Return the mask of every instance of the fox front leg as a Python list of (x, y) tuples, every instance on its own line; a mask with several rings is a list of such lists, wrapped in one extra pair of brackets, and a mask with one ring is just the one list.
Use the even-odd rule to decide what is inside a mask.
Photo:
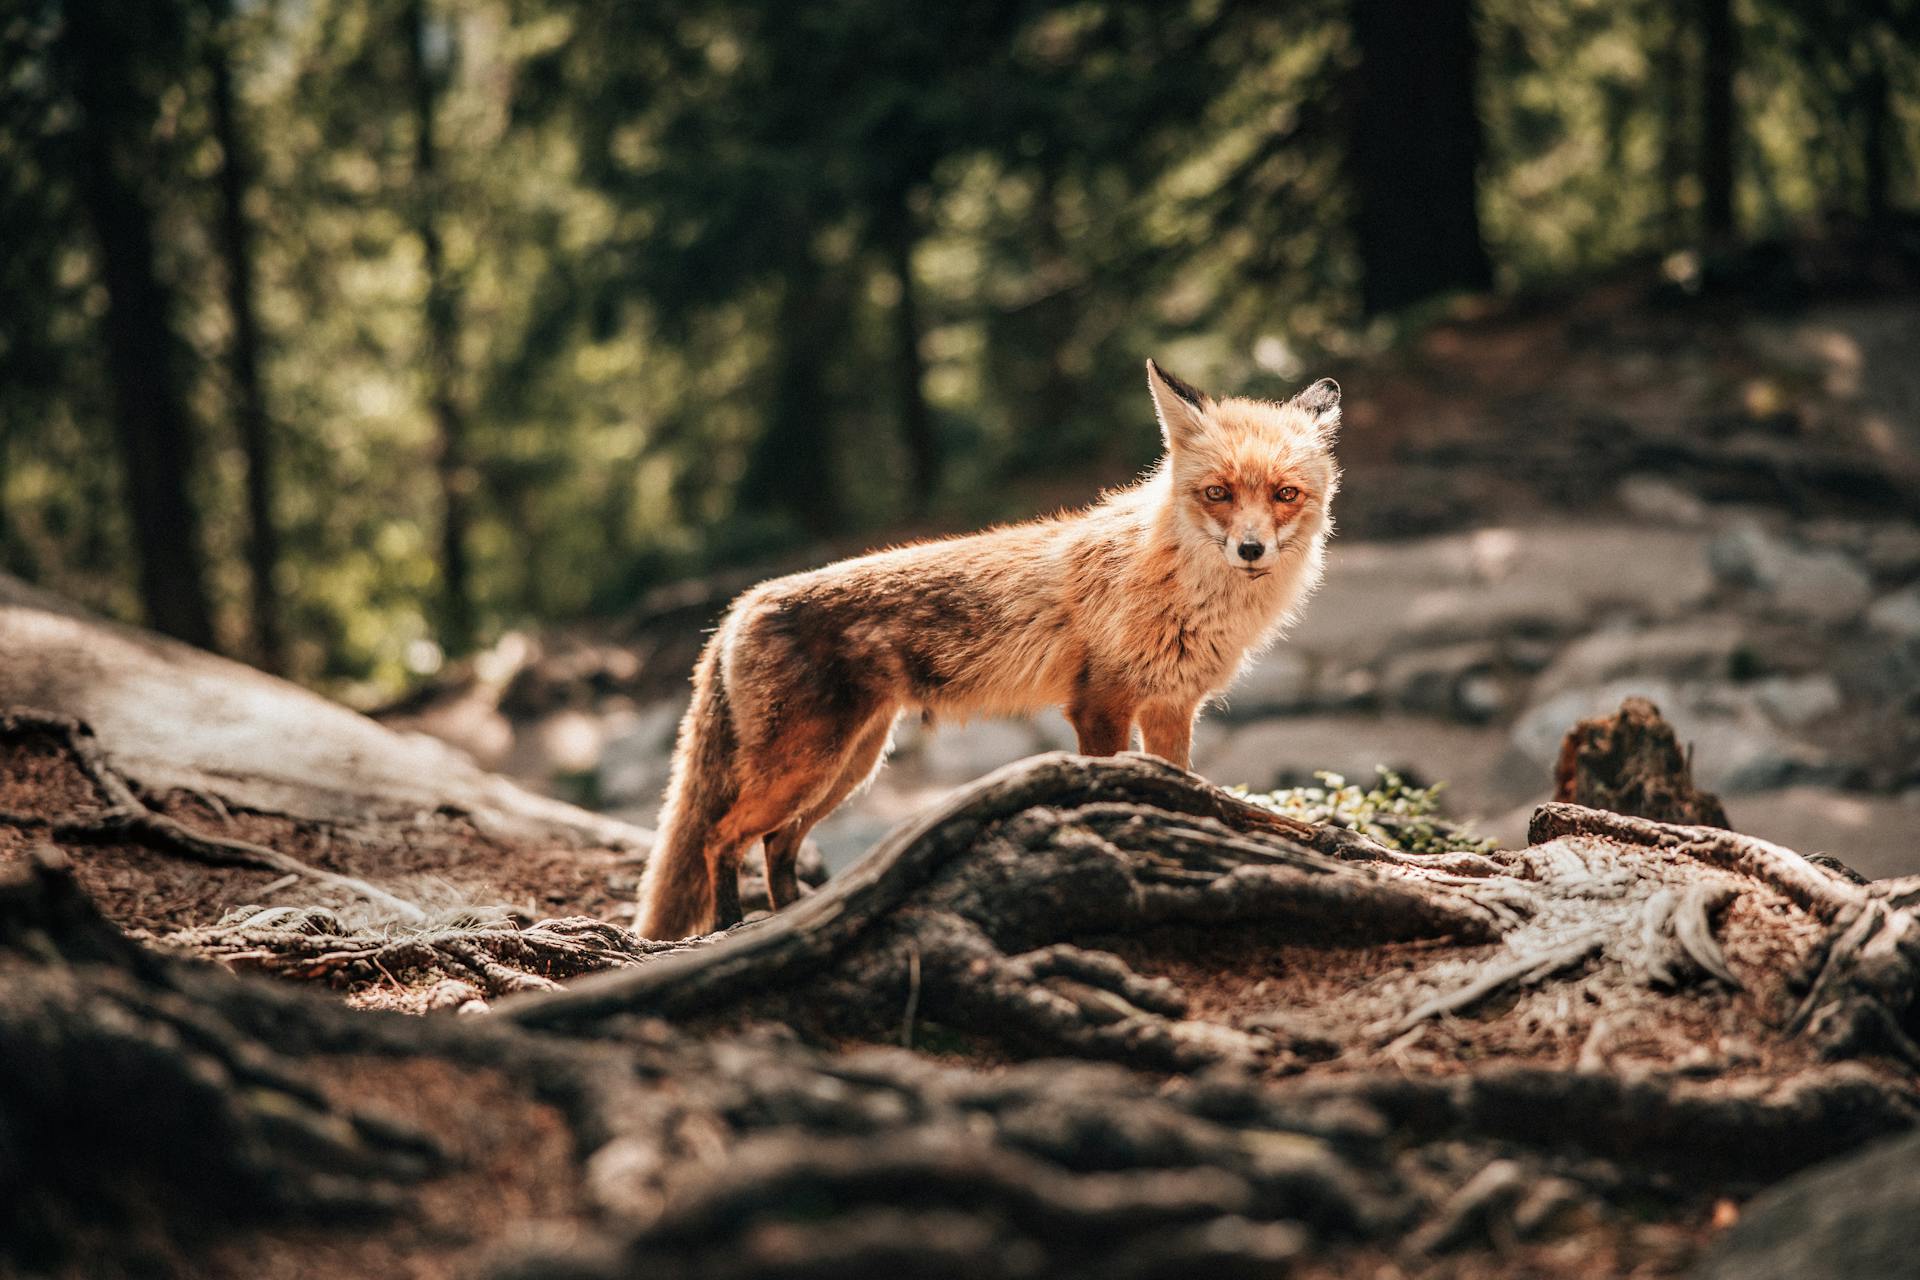
[(1198, 710), (1198, 703), (1171, 704), (1167, 703), (1151, 703), (1142, 707), (1139, 718), (1145, 750), (1185, 769), (1190, 768), (1192, 731)]

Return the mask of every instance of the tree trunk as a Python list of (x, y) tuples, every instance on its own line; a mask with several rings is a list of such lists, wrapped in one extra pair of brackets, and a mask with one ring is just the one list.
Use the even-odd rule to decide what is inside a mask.
[(220, 24), (208, 52), (212, 124), (222, 155), (218, 239), (226, 270), (226, 292), (232, 336), (229, 355), (236, 416), (244, 458), (248, 520), (247, 560), (251, 587), (250, 610), (253, 656), (262, 669), (279, 674), (286, 668), (279, 595), (275, 580), (280, 555), (272, 434), (261, 377), (261, 336), (255, 300), (253, 228), (245, 206), (252, 179), (252, 151), (238, 114), (233, 79), (229, 7), (221, 5)]
[(1690, 135), (1688, 104), (1687, 45), (1688, 25), (1682, 17), (1664, 9), (1660, 19), (1666, 24), (1656, 65), (1660, 101), (1661, 137), (1659, 169), (1661, 189), (1661, 248), (1672, 249), (1685, 243), (1687, 222), (1681, 201), (1681, 187), (1688, 169), (1687, 146)]
[(170, 323), (172, 298), (156, 267), (151, 210), (143, 187), (141, 161), (150, 146), (154, 106), (141, 86), (149, 82), (115, 6), (96, 0), (78, 0), (66, 7), (59, 52), (79, 115), (72, 142), (78, 193), (98, 247), (100, 279), (105, 293), (106, 372), (111, 386), (123, 481), (132, 525), (139, 592), (147, 619), (156, 630), (205, 648), (214, 648), (214, 629), (204, 578), (199, 516), (191, 491), (196, 440), (179, 385), (177, 342)]
[(1863, 118), (1863, 160), (1864, 212), (1870, 226), (1880, 228), (1887, 224), (1891, 210), (1890, 196), (1892, 149), (1896, 137), (1889, 77), (1877, 50), (1869, 55), (1873, 60), (1872, 68), (1863, 76), (1857, 90)]
[(745, 514), (769, 510), (790, 516), (807, 532), (818, 537), (832, 534), (844, 527), (845, 513), (838, 473), (838, 439), (825, 372), (837, 355), (843, 328), (840, 298), (810, 250), (802, 245), (782, 287), (775, 324), (775, 366), (767, 418), (740, 485), (738, 506)]
[(918, 286), (913, 267), (913, 254), (917, 239), (914, 216), (903, 199), (885, 231), (889, 260), (900, 290), (893, 313), (895, 370), (898, 391), (901, 439), (908, 458), (910, 511), (915, 516), (925, 515), (938, 489), (941, 466), (939, 443), (925, 395), (925, 364), (922, 346), (923, 335)]
[(1701, 121), (1700, 177), (1703, 203), (1703, 229), (1710, 244), (1730, 243), (1735, 233), (1736, 130), (1735, 80), (1738, 62), (1738, 37), (1730, 0), (1699, 0), (1698, 17), (1702, 38)]
[(1491, 284), (1491, 267), (1482, 240), (1477, 208), (1477, 171), (1482, 148), (1475, 84), (1477, 48), (1470, 0), (1354, 0), (1350, 17), (1360, 60), (1354, 77), (1350, 153), (1356, 200), (1355, 230), (1364, 273), (1363, 300), (1368, 313), (1381, 313), (1449, 291), (1485, 289)]
[(430, 66), (430, 20), (424, 0), (408, 0), (403, 10), (403, 36), (414, 119), (415, 229), (421, 243), (426, 284), (425, 339), (427, 394), (438, 437), (436, 467), (442, 502), (440, 549), (441, 591), (439, 630), (441, 646), (450, 654), (465, 653), (475, 645), (477, 630), (468, 544), (477, 474), (470, 460), (465, 415), (459, 403), (459, 298), (445, 261), (439, 219), (443, 205), (443, 180), (435, 135), (437, 104), (445, 69)]

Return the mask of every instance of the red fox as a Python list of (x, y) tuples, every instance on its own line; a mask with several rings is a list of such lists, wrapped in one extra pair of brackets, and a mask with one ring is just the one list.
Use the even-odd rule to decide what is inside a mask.
[(797, 899), (796, 857), (806, 833), (875, 775), (903, 710), (934, 717), (1022, 714), (1062, 706), (1088, 756), (1127, 750), (1137, 723), (1146, 750), (1186, 768), (1194, 720), (1203, 702), (1228, 684), (1246, 657), (1280, 632), (1321, 578), (1339, 472), (1330, 451), (1340, 416), (1340, 389), (1325, 378), (1284, 403), (1208, 396), (1147, 361), (1148, 382), (1167, 453), (1145, 478), (1078, 511), (966, 536), (910, 544), (763, 583), (734, 602), (696, 664), (692, 701), (679, 729), (658, 842), (644, 874), (637, 928), (647, 938), (675, 939), (740, 921), (737, 869), (754, 840), (764, 840), (769, 894), (776, 909)]

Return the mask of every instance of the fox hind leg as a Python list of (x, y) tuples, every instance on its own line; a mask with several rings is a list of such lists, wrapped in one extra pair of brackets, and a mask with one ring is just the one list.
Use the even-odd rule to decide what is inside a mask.
[(811, 828), (831, 814), (871, 777), (884, 756), (892, 733), (894, 716), (890, 713), (876, 718), (857, 738), (831, 788), (791, 822), (764, 837), (769, 897), (776, 911), (799, 899), (799, 887), (795, 869), (800, 848)]
[(794, 814), (810, 810), (816, 797), (838, 776), (839, 756), (823, 759), (812, 752), (799, 752), (779, 768), (759, 771), (763, 784), (745, 791), (716, 825), (705, 850), (714, 889), (714, 929), (724, 929), (740, 922), (743, 916), (738, 887), (738, 872), (745, 853), (756, 840), (767, 836), (791, 820)]
[(1093, 756), (1110, 756), (1129, 748), (1134, 719), (1134, 708), (1131, 701), (1108, 693), (1084, 690), (1066, 707), (1066, 715), (1076, 733), (1079, 754)]

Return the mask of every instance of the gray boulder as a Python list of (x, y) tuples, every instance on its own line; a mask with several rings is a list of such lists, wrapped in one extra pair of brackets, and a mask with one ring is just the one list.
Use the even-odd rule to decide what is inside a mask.
[(1692, 1273), (1692, 1280), (1900, 1280), (1920, 1274), (1920, 1135), (1908, 1135), (1877, 1144), (1859, 1155), (1817, 1166), (1769, 1189), (1749, 1204), (1737, 1223), (1715, 1242)]
[(1867, 611), (1867, 623), (1872, 630), (1902, 639), (1920, 639), (1920, 584), (1884, 596), (1874, 602)]
[(1835, 549), (1801, 547), (1767, 531), (1757, 523), (1747, 521), (1715, 537), (1708, 546), (1708, 562), (1715, 578), (1724, 585), (1758, 590), (1768, 596), (1773, 605), (1785, 613), (1827, 621), (1848, 621), (1858, 616), (1872, 596), (1872, 583), (1868, 573), (1846, 554)]

